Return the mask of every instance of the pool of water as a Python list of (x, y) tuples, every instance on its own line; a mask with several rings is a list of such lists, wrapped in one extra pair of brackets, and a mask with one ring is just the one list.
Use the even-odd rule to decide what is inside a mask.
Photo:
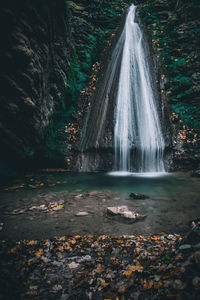
[[(189, 229), (188, 222), (196, 218), (200, 215), (200, 179), (191, 177), (186, 174), (177, 173), (171, 174), (166, 173), (158, 174), (153, 174), (131, 173), (127, 174), (105, 173), (79, 173), (79, 174), (63, 172), (42, 172), (35, 174), (29, 174), (13, 183), (13, 185), (8, 187), (3, 187), (0, 194), (0, 223), (4, 223), (3, 228), (0, 232), (0, 238), (21, 239), (27, 238), (34, 239), (52, 237), (59, 235), (84, 234), (92, 233), (101, 234), (150, 234), (162, 232), (162, 231), (182, 233)], [(107, 207), (125, 205), (131, 209), (147, 217), (143, 220), (133, 223), (118, 217), (107, 215)], [(62, 201), (63, 205), (62, 209), (55, 211), (45, 211), (41, 209), (29, 209), (34, 206), (37, 207), (41, 206), (49, 207), (50, 203), (54, 203), (57, 201)], [(134, 200), (129, 196), (132, 192), (146, 194), (149, 198), (141, 200)], [(86, 216), (75, 216), (79, 212), (87, 212)]]

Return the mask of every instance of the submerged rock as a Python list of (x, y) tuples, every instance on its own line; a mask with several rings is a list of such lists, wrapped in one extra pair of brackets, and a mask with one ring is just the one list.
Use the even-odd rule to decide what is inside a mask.
[(117, 215), (124, 218), (132, 221), (136, 221), (136, 220), (145, 218), (146, 217), (145, 215), (141, 215), (133, 211), (130, 211), (128, 207), (126, 206), (119, 206), (117, 207), (107, 207), (107, 213), (113, 215)]
[(149, 198), (149, 196), (144, 194), (136, 193), (131, 193), (129, 196), (134, 199), (145, 199)]

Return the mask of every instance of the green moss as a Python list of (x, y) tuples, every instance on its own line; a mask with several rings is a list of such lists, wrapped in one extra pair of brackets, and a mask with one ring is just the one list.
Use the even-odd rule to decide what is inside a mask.
[[(198, 3), (179, 1), (161, 2), (157, 0), (152, 1), (150, 0), (140, 6), (140, 14), (142, 21), (147, 27), (149, 35), (155, 47), (160, 54), (163, 72), (166, 74), (169, 80), (167, 88), (170, 93), (170, 101), (171, 107), (174, 112), (179, 113), (184, 122), (191, 127), (196, 128), (200, 128), (200, 125), (198, 120), (199, 110), (199, 88), (200, 84), (198, 76), (200, 60), (197, 33), (199, 33), (200, 22), (197, 16), (196, 11), (200, 8)], [(196, 73), (196, 81), (194, 79)]]
[(199, 112), (200, 112), (200, 105), (193, 105), (182, 102), (179, 102), (175, 104), (171, 104), (171, 106), (174, 112), (180, 115), (180, 116), (184, 123), (188, 125), (191, 128), (200, 128), (200, 125), (199, 114), (196, 113)]

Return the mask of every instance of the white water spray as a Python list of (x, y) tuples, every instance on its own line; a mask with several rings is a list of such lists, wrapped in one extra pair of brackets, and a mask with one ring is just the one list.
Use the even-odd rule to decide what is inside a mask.
[(124, 40), (118, 90), (116, 102), (114, 136), (115, 158), (115, 166), (116, 170), (125, 171), (131, 171), (132, 165), (132, 154), (135, 150), (137, 154), (137, 168), (139, 172), (164, 172), (163, 156), (164, 146), (164, 140), (162, 134), (159, 118), (156, 106), (151, 82), (152, 82), (148, 61), (149, 55), (146, 50), (145, 43), (142, 32), (138, 24), (135, 20), (136, 16), (136, 6), (131, 5), (128, 13), (123, 31), (119, 40)]

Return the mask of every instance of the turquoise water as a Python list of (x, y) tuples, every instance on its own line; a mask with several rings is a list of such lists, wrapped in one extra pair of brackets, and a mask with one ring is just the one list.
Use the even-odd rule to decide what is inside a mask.
[[(93, 173), (69, 173), (41, 172), (36, 174), (30, 174), (13, 183), (11, 187), (4, 188), (0, 194), (0, 223), (4, 223), (2, 231), (0, 231), (0, 238), (21, 239), (32, 239), (47, 238), (61, 235), (84, 234), (150, 234), (162, 232), (175, 232), (180, 233), (189, 230), (188, 222), (200, 216), (200, 179), (191, 177), (186, 174), (167, 174), (157, 177), (153, 177), (149, 174), (127, 174), (130, 176), (119, 176), (119, 174)], [(129, 223), (128, 221), (118, 217), (107, 215), (107, 207), (127, 205), (129, 209), (138, 213), (146, 216), (145, 220), (140, 220), (134, 223)], [(47, 208), (52, 202), (61, 201), (65, 204), (60, 211), (45, 212), (39, 209), (30, 210), (31, 207), (45, 205)], [(129, 196), (132, 192), (146, 194), (149, 198), (141, 200), (134, 200)], [(79, 217), (75, 215), (79, 212), (87, 212), (86, 216)], [(15, 210), (22, 212), (18, 214), (11, 213)]]

